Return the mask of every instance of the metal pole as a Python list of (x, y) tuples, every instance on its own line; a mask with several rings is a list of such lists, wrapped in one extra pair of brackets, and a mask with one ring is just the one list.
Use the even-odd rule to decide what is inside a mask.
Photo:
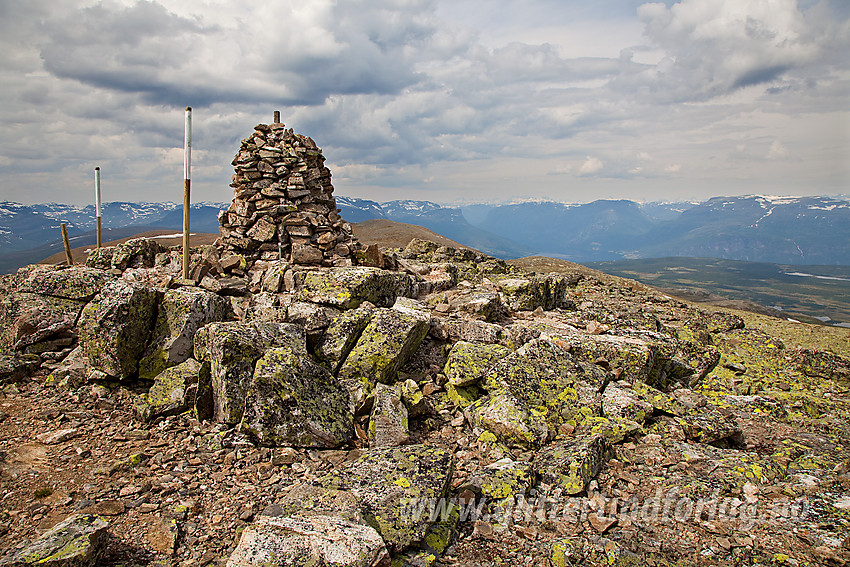
[(189, 280), (190, 238), (190, 190), (191, 168), (191, 107), (186, 107), (185, 112), (184, 159), (183, 225), (183, 257), (182, 274), (184, 280)]
[(96, 216), (96, 248), (101, 248), (102, 244), (102, 233), (101, 210), (101, 196), (100, 173), (100, 167), (95, 167), (95, 194)]
[(61, 223), (60, 225), (62, 237), (64, 245), (66, 260), (67, 265), (70, 266), (74, 265), (68, 236), (67, 232), (66, 223)]

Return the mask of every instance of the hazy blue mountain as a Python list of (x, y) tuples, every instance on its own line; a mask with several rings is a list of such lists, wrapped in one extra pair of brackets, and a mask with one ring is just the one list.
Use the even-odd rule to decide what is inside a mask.
[[(827, 197), (771, 197), (763, 196), (717, 197), (701, 203), (657, 203), (641, 204), (626, 200), (600, 200), (584, 204), (537, 202), (505, 205), (495, 204), (472, 205), (461, 208), (445, 207), (428, 201), (398, 200), (385, 203), (336, 195), (342, 217), (352, 223), (381, 218), (423, 226), (442, 235), (495, 256), (509, 258), (535, 254), (546, 255), (582, 262), (683, 256), (802, 265), (850, 265), (850, 201)], [(42, 247), (59, 242), (59, 222), (66, 222), (72, 239), (95, 229), (94, 208), (58, 204), (24, 205), (4, 201), (0, 205), (0, 266), (4, 272), (41, 258)], [(182, 230), (182, 207), (171, 203), (115, 203), (103, 205), (103, 228), (130, 229), (136, 226)], [(193, 232), (218, 232), (217, 213), (229, 203), (194, 203), (191, 222)]]

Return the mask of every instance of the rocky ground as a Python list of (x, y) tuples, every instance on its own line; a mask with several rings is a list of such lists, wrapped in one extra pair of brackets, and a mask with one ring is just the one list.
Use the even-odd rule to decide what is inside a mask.
[[(234, 321), (282, 321), (302, 327), (309, 352), (285, 351), (325, 366), (350, 391), (354, 412), (345, 433), (335, 434), (336, 422), (315, 435), (335, 442), (281, 442), (297, 424), (271, 431), (261, 418), (226, 421), (225, 393), (216, 390), (214, 411), (200, 403), (201, 393), (165, 411), (150, 398), (151, 380), (138, 380), (139, 369), (120, 380), (89, 362), (80, 376), (66, 357), (72, 348), (88, 339), (82, 322), (28, 341), (38, 323), (21, 324), (22, 310), (15, 311), (17, 355), (6, 357), (0, 408), (0, 547), (9, 559), (74, 514), (95, 514), (108, 521), (98, 565), (251, 565), (247, 534), (265, 538), (269, 523), (285, 522), (289, 532), (307, 533), (292, 523), (345, 521), (380, 534), (373, 554), (352, 565), (701, 565), (845, 565), (850, 559), (850, 366), (836, 353), (800, 349), (746, 325), (737, 315), (708, 313), (632, 282), (583, 273), (546, 278), (522, 272), (494, 259), (414, 241), (407, 249), (371, 258), (406, 277), (405, 292), (354, 301), (363, 288), (319, 289), (266, 265), (197, 272), (200, 285), (228, 301)], [(351, 333), (356, 344), (336, 361), (329, 345), (338, 321), (364, 311), (390, 316), (381, 304), (415, 312), (406, 336), (414, 346), (380, 346), (397, 354), (394, 364), (368, 363), (377, 380), (363, 383), (365, 329)], [(409, 495), (413, 487), (434, 498), (414, 502), (457, 505), (434, 521), (386, 523), (380, 503)], [(110, 276), (165, 289), (177, 286), (161, 251), (156, 267), (111, 266)], [(20, 304), (33, 278), (6, 281), (5, 312)], [(51, 349), (28, 359), (20, 351), (48, 342)], [(349, 546), (369, 547), (371, 535), (360, 533)], [(196, 339), (193, 354), (202, 364), (206, 355)], [(104, 302), (80, 293), (79, 304)], [(413, 296), (418, 302), (396, 301), (395, 295)], [(408, 461), (420, 468), (401, 475)], [(380, 475), (391, 490), (372, 479)]]

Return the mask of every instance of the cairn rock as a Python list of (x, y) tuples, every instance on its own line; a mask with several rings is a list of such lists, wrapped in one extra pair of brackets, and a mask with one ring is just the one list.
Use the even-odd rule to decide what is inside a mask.
[(108, 522), (98, 515), (88, 514), (76, 514), (67, 518), (42, 535), (28, 547), (0, 561), (0, 566), (17, 567), (24, 567), (38, 565), (48, 567), (77, 567), (96, 566), (108, 540)]
[(353, 435), (353, 416), (348, 407), (348, 393), (330, 373), (302, 352), (297, 353), (290, 347), (269, 348), (256, 364), (252, 380), (247, 389), (245, 408), (239, 429), (253, 437), (262, 445), (320, 448), (335, 448), (351, 440)]
[(230, 310), (229, 302), (224, 298), (201, 289), (193, 288), (178, 288), (166, 291), (158, 309), (156, 322), (151, 340), (139, 364), (139, 375), (142, 379), (155, 377), (167, 368), (178, 364), (186, 360), (192, 355), (194, 334), (207, 323), (225, 320)]
[(114, 377), (125, 379), (137, 374), (140, 360), (145, 348), (153, 326), (157, 303), (161, 294), (157, 291), (137, 284), (116, 280), (105, 285), (100, 294), (87, 304), (82, 311), (77, 325), (82, 353), (92, 367)]
[(246, 323), (240, 322), (215, 322), (202, 327), (194, 337), (194, 357), (199, 361), (210, 364), (210, 384), (199, 383), (199, 397), (207, 388), (211, 390), (214, 420), (235, 426), (242, 420), (248, 388), (253, 377), (255, 364), (268, 349), (275, 347), (288, 347), (294, 354), (306, 356), (306, 337), (303, 328), (285, 323), (259, 322)]
[(243, 140), (232, 164), (235, 168), (233, 179), (234, 197), (230, 207), (220, 215), (220, 245), (224, 251), (221, 255), (235, 254), (245, 258), (249, 265), (257, 260), (276, 260), (280, 257), (289, 263), (304, 265), (352, 265), (356, 251), (362, 247), (354, 237), (350, 226), (339, 216), (334, 197), (330, 170), (324, 166), (325, 159), (313, 140), (287, 129), (284, 124), (257, 125), (253, 134)]

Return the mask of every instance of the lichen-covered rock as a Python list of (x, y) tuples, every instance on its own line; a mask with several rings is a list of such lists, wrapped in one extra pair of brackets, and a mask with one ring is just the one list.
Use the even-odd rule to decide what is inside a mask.
[(348, 408), (348, 393), (327, 370), (302, 353), (298, 354), (288, 347), (269, 348), (256, 364), (252, 380), (248, 386), (244, 412), (239, 429), (249, 434), (263, 445), (277, 445), (320, 448), (335, 448), (351, 440), (353, 433), (353, 416)]
[(163, 248), (156, 240), (143, 238), (136, 238), (115, 246), (110, 259), (112, 268), (122, 270), (129, 268), (151, 268), (155, 265), (156, 255), (163, 252)]
[(291, 323), (296, 324), (304, 328), (307, 334), (308, 340), (311, 346), (316, 345), (321, 339), (325, 331), (335, 318), (340, 314), (340, 310), (333, 307), (306, 302), (296, 301), (290, 304), (287, 308), (287, 321)]
[(199, 383), (199, 395), (208, 386), (211, 390), (214, 418), (218, 421), (233, 425), (238, 424), (242, 418), (247, 390), (253, 376), (255, 362), (271, 347), (289, 347), (295, 355), (306, 355), (306, 337), (303, 329), (295, 325), (283, 323), (261, 322), (244, 323), (240, 322), (216, 322), (202, 327), (194, 337), (194, 359), (210, 364), (210, 384)]
[(194, 335), (200, 328), (209, 323), (224, 320), (230, 311), (230, 304), (225, 298), (201, 289), (193, 288), (179, 288), (166, 291), (158, 308), (156, 321), (151, 340), (139, 364), (139, 375), (142, 379), (155, 377), (167, 368), (185, 361), (192, 355)]
[(123, 379), (133, 376), (138, 372), (139, 361), (147, 343), (153, 326), (159, 292), (141, 285), (118, 280), (106, 284), (100, 293), (82, 310), (77, 327), (83, 355), (87, 358), (91, 366), (109, 375)]
[(52, 350), (49, 345), (40, 350), (35, 344), (61, 336), (67, 336), (73, 339), (73, 329), (83, 307), (114, 277), (105, 271), (79, 266), (61, 268), (56, 266), (33, 265), (21, 269), (13, 277), (15, 282), (11, 289), (11, 293), (0, 302), (0, 348), (33, 351)]
[(536, 455), (533, 464), (534, 471), (539, 475), (540, 481), (562, 490), (565, 494), (573, 495), (582, 492), (599, 471), (603, 465), (610, 457), (610, 445), (602, 434), (597, 433), (584, 435), (555, 442), (539, 451)]
[(0, 561), (0, 565), (11, 567), (24, 567), (38, 565), (48, 567), (78, 567), (95, 566), (107, 543), (109, 523), (100, 516), (91, 514), (77, 514), (69, 517), (52, 528), (27, 547)]
[(0, 349), (24, 351), (42, 341), (46, 341), (55, 336), (72, 332), (85, 303), (77, 300), (27, 293), (13, 292), (0, 305)]
[(486, 321), (498, 321), (503, 315), (505, 310), (498, 293), (486, 290), (479, 290), (459, 295), (452, 299), (450, 305), (453, 310), (463, 311)]
[[(445, 496), (451, 481), (452, 471), (452, 454), (437, 447), (422, 445), (407, 446), (370, 449), (356, 461), (320, 479), (319, 483), (326, 488), (350, 491), (358, 499), (366, 521), (377, 530), (390, 550), (396, 553), (414, 543), (422, 540), (430, 526), (434, 523), (427, 509), (427, 505)], [(425, 507), (425, 513), (415, 513), (422, 510), (421, 506)]]
[(507, 445), (527, 448), (535, 444), (539, 444), (545, 441), (548, 436), (548, 427), (538, 419), (532, 419), (526, 407), (507, 391), (499, 391), (493, 394), (480, 399), (469, 407), (469, 413), (472, 417), (472, 422), (477, 426), (486, 429)]
[(530, 463), (523, 461), (516, 461), (506, 456), (480, 469), (474, 473), (457, 489), (461, 491), (468, 489), (475, 493), (477, 497), (492, 500), (497, 500), (514, 497), (521, 494), (526, 494), (531, 487), (534, 479)]
[(388, 552), (381, 537), (374, 528), (349, 521), (333, 515), (312, 515), (308, 516), (278, 517), (261, 516), (243, 531), (238, 544), (226, 563), (227, 567), (286, 567), (305, 566), (348, 567), (389, 567), (390, 561)]
[(388, 447), (406, 444), (409, 438), (408, 412), (404, 404), (398, 387), (377, 384), (374, 395), (374, 401), (369, 423), (368, 436), (370, 447)]
[(346, 311), (336, 317), (327, 328), (316, 349), (316, 357), (325, 364), (335, 373), (348, 355), (373, 316), (374, 307), (368, 304), (355, 309)]
[(450, 384), (461, 387), (472, 385), (478, 382), (489, 368), (499, 360), (510, 354), (510, 350), (500, 345), (494, 344), (472, 343), (464, 341), (459, 341), (453, 345), (449, 353), (444, 372)]
[(28, 293), (87, 302), (94, 298), (98, 294), (105, 284), (114, 279), (114, 276), (105, 271), (81, 266), (60, 267), (39, 265), (29, 273), (18, 288), (19, 292)]
[(602, 395), (602, 401), (603, 413), (605, 417), (614, 418), (624, 418), (638, 423), (642, 423), (653, 413), (654, 409), (653, 405), (635, 393), (629, 388), (621, 387), (615, 384), (609, 384), (604, 391)]
[(682, 416), (677, 420), (688, 439), (707, 444), (719, 444), (734, 447), (742, 447), (746, 445), (741, 427), (732, 416), (715, 407), (709, 409), (686, 414)]
[(375, 310), (370, 320), (339, 370), (338, 377), (348, 388), (355, 403), (369, 393), (377, 382), (390, 384), (395, 382), (397, 370), (407, 362), (427, 334), (430, 327), (428, 320), (421, 316), (403, 312), (394, 309), (380, 308)]
[[(481, 386), (491, 394), (490, 398), (481, 400), (471, 409), (482, 424), (491, 423), (500, 432), (492, 431), (498, 436), (514, 432), (520, 434), (505, 437), (517, 441), (527, 436), (523, 432), (530, 432), (533, 439), (526, 439), (526, 443), (540, 444), (546, 441), (549, 431), (556, 431), (561, 424), (568, 423), (578, 425), (585, 417), (602, 413), (600, 391), (608, 378), (608, 373), (596, 365), (577, 361), (565, 350), (553, 341), (541, 338), (533, 340), (493, 365), (481, 381)], [(524, 421), (525, 427), (518, 427)]]
[(339, 267), (320, 271), (314, 270), (302, 270), (294, 272), (294, 284), (299, 300), (334, 306), (345, 310), (355, 308), (365, 301), (381, 307), (390, 307), (398, 296), (406, 294), (409, 286), (408, 276), (402, 273), (385, 271), (377, 268), (363, 267)]
[(203, 365), (194, 359), (190, 358), (180, 363), (166, 369), (156, 376), (153, 384), (148, 393), (140, 395), (135, 408), (143, 420), (150, 421), (162, 417), (179, 414), (194, 407), (196, 399), (198, 382), (209, 382), (209, 365)]

